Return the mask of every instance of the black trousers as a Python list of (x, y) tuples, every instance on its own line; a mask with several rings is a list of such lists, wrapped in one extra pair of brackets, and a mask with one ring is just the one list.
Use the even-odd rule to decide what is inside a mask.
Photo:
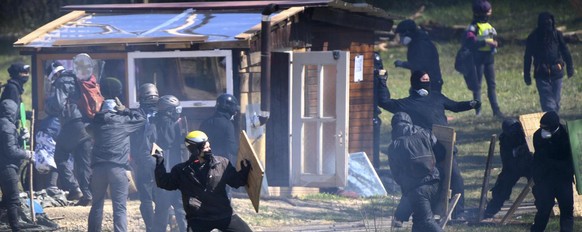
[(18, 170), (10, 167), (3, 167), (0, 173), (0, 185), (2, 193), (2, 204), (7, 210), (8, 221), (12, 231), (18, 231), (20, 230), (18, 222), (19, 222), (19, 217), (20, 203), (19, 199), (18, 178)]
[(246, 222), (239, 217), (239, 216), (235, 214), (231, 216), (231, 217), (219, 220), (212, 221), (198, 220), (188, 220), (188, 232), (209, 232), (214, 229), (218, 229), (224, 232), (250, 232), (252, 231)]
[(154, 181), (154, 177), (155, 161), (151, 162), (147, 161), (139, 161), (134, 169), (135, 171), (135, 182), (140, 202), (140, 212), (142, 216), (146, 228), (146, 232), (152, 232), (154, 228), (154, 204), (153, 206), (154, 198), (154, 192), (156, 185)]
[(439, 182), (434, 180), (434, 183), (419, 186), (409, 193), (408, 194), (409, 201), (413, 212), (413, 219), (412, 232), (439, 232), (443, 231), (440, 227), (435, 221), (433, 217), (432, 207), (432, 203), (438, 198)]
[[(92, 149), (92, 142), (86, 132), (84, 123), (80, 121), (71, 121), (63, 126), (56, 142), (54, 159), (56, 163), (59, 176), (63, 182), (63, 187), (67, 190), (71, 191), (80, 188), (85, 198), (90, 199), (92, 198), (89, 182), (91, 174), (90, 162), (90, 156)], [(74, 160), (74, 168), (67, 164), (72, 153)]]
[(560, 213), (560, 232), (573, 232), (573, 209), (574, 205), (573, 194), (573, 177), (567, 178), (557, 178), (551, 176), (544, 180), (534, 180), (535, 184), (532, 190), (535, 200), (535, 204), (537, 211), (534, 219), (534, 223), (531, 227), (531, 232), (541, 232), (545, 231), (550, 215), (552, 209), (555, 203), (555, 198), (558, 201)]
[(527, 173), (519, 172), (519, 170), (507, 170), (511, 167), (504, 167), (499, 175), (495, 184), (492, 190), (492, 198), (487, 205), (485, 212), (485, 218), (490, 218), (500, 211), (505, 201), (509, 199), (513, 188), (522, 176), (523, 177), (529, 178), (529, 175)]

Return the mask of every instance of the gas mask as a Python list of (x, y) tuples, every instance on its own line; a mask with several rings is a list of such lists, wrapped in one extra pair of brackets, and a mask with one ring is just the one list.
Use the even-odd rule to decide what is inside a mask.
[(430, 88), (430, 82), (420, 82), (417, 87), (415, 85), (416, 89), (415, 91), (421, 96), (427, 96), (429, 94)]
[(406, 35), (404, 35), (400, 37), (400, 43), (403, 45), (407, 46), (412, 40), (412, 38)]
[(559, 128), (558, 126), (555, 130), (551, 131), (545, 129), (541, 129), (541, 137), (544, 139), (548, 139), (552, 138), (552, 136), (556, 134), (559, 129)]

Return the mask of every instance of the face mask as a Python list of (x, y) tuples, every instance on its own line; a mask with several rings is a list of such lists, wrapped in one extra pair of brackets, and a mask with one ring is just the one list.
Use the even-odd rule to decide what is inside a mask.
[(412, 40), (410, 37), (406, 36), (400, 38), (400, 43), (403, 45), (407, 46)]
[(29, 75), (22, 76), (21, 74), (20, 79), (22, 83), (26, 83), (29, 79)]
[(544, 139), (550, 139), (554, 133), (555, 134), (559, 129), (559, 126), (557, 129), (552, 132), (549, 131), (544, 129), (541, 130), (541, 137)]
[(476, 20), (479, 22), (484, 23), (489, 21), (490, 17), (491, 16), (483, 15), (481, 16), (476, 16)]
[(423, 96), (423, 97), (428, 95), (429, 93), (429, 91), (425, 89), (419, 89), (415, 91), (421, 96)]

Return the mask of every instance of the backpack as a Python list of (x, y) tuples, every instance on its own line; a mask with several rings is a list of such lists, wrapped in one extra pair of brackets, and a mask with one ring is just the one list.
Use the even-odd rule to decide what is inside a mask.
[(425, 133), (417, 133), (410, 135), (401, 137), (393, 141), (389, 149), (391, 156), (398, 160), (400, 165), (403, 165), (403, 168), (407, 174), (415, 178), (422, 178), (432, 173), (436, 162), (433, 153), (430, 141), (430, 137)]
[(88, 80), (84, 81), (77, 80), (77, 85), (79, 88), (79, 92), (80, 96), (77, 102), (77, 106), (79, 110), (83, 115), (85, 117), (89, 119), (93, 119), (96, 113), (100, 111), (104, 98), (101, 94), (99, 84), (98, 84), (94, 75), (92, 75)]

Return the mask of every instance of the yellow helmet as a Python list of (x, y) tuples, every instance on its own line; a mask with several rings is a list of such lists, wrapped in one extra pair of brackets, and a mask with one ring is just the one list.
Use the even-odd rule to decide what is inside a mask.
[(195, 145), (199, 146), (204, 144), (208, 141), (208, 137), (204, 132), (197, 130), (196, 131), (192, 131), (187, 134), (185, 138), (185, 143), (188, 145)]

